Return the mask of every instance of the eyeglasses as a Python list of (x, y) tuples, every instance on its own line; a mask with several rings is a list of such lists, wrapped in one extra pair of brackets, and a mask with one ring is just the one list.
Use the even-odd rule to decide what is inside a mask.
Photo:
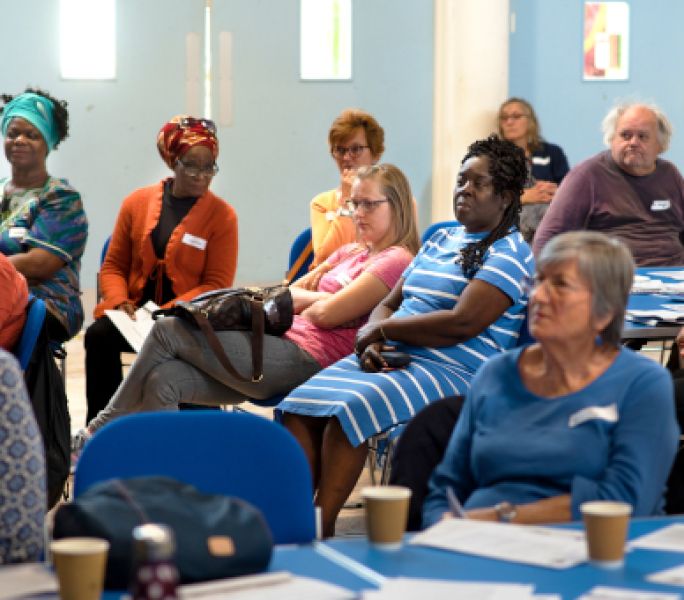
[(219, 171), (219, 166), (215, 163), (209, 167), (205, 167), (201, 168), (195, 165), (188, 165), (179, 159), (178, 162), (182, 167), (186, 175), (193, 177), (212, 177), (216, 175)]
[(516, 121), (520, 119), (528, 116), (528, 115), (521, 113), (513, 113), (509, 114), (501, 114), (498, 119), (502, 122), (504, 122), (508, 120), (516, 120)]
[(363, 209), (363, 211), (368, 213), (372, 212), (381, 204), (388, 201), (387, 199), (369, 200), (364, 199), (362, 200), (350, 200), (346, 203), (350, 211), (356, 212), (360, 209)]
[(191, 127), (199, 125), (203, 127), (212, 133), (216, 135), (216, 126), (214, 122), (209, 119), (189, 117), (185, 117), (181, 119), (180, 124), (183, 127)]
[(335, 158), (339, 159), (343, 159), (347, 153), (354, 159), (358, 158), (364, 150), (370, 147), (367, 145), (363, 145), (355, 144), (348, 147), (337, 145), (332, 148), (332, 154)]
[(522, 287), (525, 294), (529, 296), (536, 290), (543, 285), (547, 286), (548, 293), (555, 298), (565, 297), (574, 292), (584, 291), (589, 292), (590, 290), (586, 286), (576, 285), (567, 281), (562, 277), (544, 277), (537, 275), (534, 277), (525, 277), (522, 281)]

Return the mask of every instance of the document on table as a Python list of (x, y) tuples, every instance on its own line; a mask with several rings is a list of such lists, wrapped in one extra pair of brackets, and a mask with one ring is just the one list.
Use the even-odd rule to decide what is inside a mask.
[(136, 352), (139, 353), (142, 345), (154, 324), (151, 313), (160, 308), (153, 301), (149, 301), (135, 311), (136, 320), (134, 320), (126, 313), (121, 310), (106, 310), (105, 314), (112, 322)]
[(681, 600), (681, 596), (676, 593), (669, 593), (655, 592), (647, 590), (637, 590), (633, 589), (604, 586), (596, 586), (584, 595), (580, 596), (577, 600)]
[(414, 536), (409, 543), (413, 544), (427, 546), (508, 561), (558, 569), (569, 568), (587, 560), (584, 531), (486, 522), (463, 519), (447, 519)]
[(633, 540), (629, 544), (629, 548), (635, 548), (670, 551), (679, 552), (684, 552), (684, 523), (675, 523), (662, 528)]
[[(673, 279), (680, 281), (684, 281), (684, 270), (676, 270), (670, 271), (666, 270), (664, 271), (651, 271), (650, 275), (654, 277), (663, 277)], [(641, 276), (634, 276), (636, 281), (636, 278)]]
[(531, 600), (536, 598), (533, 594), (534, 589), (533, 585), (477, 582), (463, 582), (429, 579), (400, 577), (387, 579), (379, 590), (366, 591), (361, 594), (362, 600), (382, 600), (386, 599), (399, 600), (411, 600), (422, 597), (428, 597), (432, 600), (452, 600), (456, 598), (460, 600)]
[(658, 322), (670, 323), (668, 322), (684, 324), (684, 314), (679, 310), (673, 310), (657, 309), (645, 310), (629, 309), (626, 314), (626, 318), (627, 320), (655, 326)]
[(58, 592), (58, 586), (55, 574), (43, 563), (27, 563), (25, 564), (0, 566), (0, 600), (15, 600), (37, 595)]
[(684, 565), (681, 565), (674, 567), (648, 575), (646, 579), (651, 582), (661, 584), (684, 587)]
[(180, 600), (352, 600), (358, 597), (356, 593), (341, 587), (316, 579), (293, 575), (288, 572), (274, 572), (185, 585), (180, 586)]

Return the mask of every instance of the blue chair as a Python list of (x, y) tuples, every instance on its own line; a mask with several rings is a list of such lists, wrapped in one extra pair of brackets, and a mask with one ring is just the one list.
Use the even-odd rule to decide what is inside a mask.
[[(311, 228), (307, 227), (295, 238), (290, 250), (288, 266), (288, 276), (285, 277), (290, 281), (295, 281), (302, 276), (306, 274), (313, 259), (313, 250), (311, 246), (312, 237)], [(303, 257), (294, 273), (290, 272), (301, 257)]]
[(29, 301), (27, 308), (27, 316), (20, 339), (13, 351), (19, 362), (22, 370), (27, 368), (46, 318), (46, 307), (43, 300), (30, 294)]
[(421, 241), (423, 244), (439, 229), (447, 227), (455, 227), (461, 224), (456, 220), (446, 220), (430, 224), (423, 233), (421, 237)]
[(260, 509), (271, 529), (275, 543), (307, 543), (315, 539), (315, 522), (311, 474), (308, 462), (303, 451), (292, 435), (280, 425), (253, 414), (204, 411), (183, 412), (150, 412), (124, 416), (114, 420), (99, 431), (86, 444), (75, 469), (74, 492), (76, 498), (94, 484), (112, 478), (126, 478), (149, 475), (167, 476), (193, 485), (205, 493), (223, 494), (242, 498)]

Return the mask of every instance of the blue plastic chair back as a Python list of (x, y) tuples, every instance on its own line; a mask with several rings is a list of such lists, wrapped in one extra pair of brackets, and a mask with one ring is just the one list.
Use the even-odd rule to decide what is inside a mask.
[(114, 420), (99, 431), (88, 441), (76, 466), (74, 488), (76, 498), (96, 483), (113, 478), (126, 478), (149, 475), (167, 476), (193, 485), (205, 493), (223, 494), (242, 498), (260, 509), (271, 529), (275, 543), (307, 543), (315, 539), (315, 522), (310, 468), (303, 451), (293, 436), (284, 427), (254, 414), (205, 411), (151, 412), (124, 416)]
[(460, 225), (459, 221), (455, 220), (447, 220), (433, 223), (426, 228), (421, 237), (421, 242), (424, 243), (439, 229), (447, 227), (454, 227)]
[(102, 265), (105, 259), (111, 240), (111, 236), (109, 236), (105, 241), (102, 248), (101, 252), (100, 261), (100, 266)]
[[(308, 244), (312, 240), (311, 228), (309, 227), (301, 232), (296, 238), (292, 244), (289, 255), (288, 270), (294, 265), (297, 259)], [(291, 280), (294, 281), (306, 274), (313, 259), (313, 253), (312, 251)]]
[(28, 366), (46, 317), (46, 307), (44, 301), (31, 295), (27, 309), (27, 316), (20, 339), (13, 351), (19, 362), (22, 370), (26, 370)]

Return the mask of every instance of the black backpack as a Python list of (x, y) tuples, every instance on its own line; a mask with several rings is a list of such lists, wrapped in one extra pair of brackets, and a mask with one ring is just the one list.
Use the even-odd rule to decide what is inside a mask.
[(24, 374), (26, 384), (38, 425), (41, 432), (45, 448), (46, 460), (48, 509), (54, 506), (62, 496), (66, 482), (70, 472), (70, 420), (64, 383), (47, 336), (46, 326), (44, 323), (29, 363)]

